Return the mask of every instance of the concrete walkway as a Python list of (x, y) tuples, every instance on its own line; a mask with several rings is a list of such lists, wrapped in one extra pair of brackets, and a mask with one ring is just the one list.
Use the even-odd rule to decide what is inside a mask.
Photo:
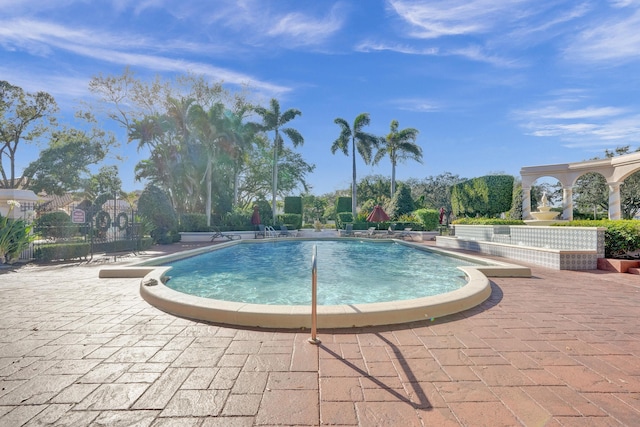
[[(454, 316), (404, 326), (320, 332), (321, 346), (307, 344), (308, 331), (257, 331), (200, 323), (171, 316), (148, 305), (138, 294), (139, 279), (98, 279), (99, 261), (86, 264), (34, 266), (0, 270), (0, 425), (125, 426), (310, 426), (327, 425), (350, 426), (596, 426), (639, 425), (640, 419), (640, 276), (597, 271), (581, 272), (557, 271), (531, 266), (534, 277), (526, 279), (494, 278), (492, 297), (479, 307)], [(115, 261), (126, 264), (139, 258), (131, 257)], [(149, 251), (144, 257), (157, 256), (161, 252)]]

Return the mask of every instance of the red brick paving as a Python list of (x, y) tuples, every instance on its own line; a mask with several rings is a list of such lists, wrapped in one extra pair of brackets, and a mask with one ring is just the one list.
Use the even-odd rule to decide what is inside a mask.
[(63, 425), (216, 426), (326, 425), (347, 426), (585, 426), (634, 426), (640, 424), (640, 276), (600, 271), (575, 272), (549, 270), (531, 265), (533, 278), (493, 278), (491, 299), (469, 311), (444, 318), (407, 325), (319, 332), (320, 346), (308, 344), (306, 331), (258, 331), (194, 322), (159, 312), (140, 298), (136, 279), (98, 279), (96, 265), (82, 265), (73, 267), (27, 266), (11, 271), (0, 271), (0, 421), (1, 426)]

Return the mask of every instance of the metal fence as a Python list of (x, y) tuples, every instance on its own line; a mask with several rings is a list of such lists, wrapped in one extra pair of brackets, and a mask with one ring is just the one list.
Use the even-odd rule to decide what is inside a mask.
[[(37, 205), (33, 206), (31, 210), (25, 211), (24, 220), (33, 226), (33, 233), (36, 237), (27, 249), (21, 253), (20, 260), (26, 260), (38, 259), (44, 249), (51, 249), (56, 246), (88, 245), (88, 252), (87, 257), (91, 259), (98, 254), (113, 254), (125, 252), (136, 252), (140, 250), (140, 240), (143, 236), (143, 227), (136, 219), (136, 212), (130, 207), (112, 202), (112, 204), (105, 203), (102, 207), (97, 208), (78, 205), (68, 205), (64, 207), (50, 210)], [(68, 220), (59, 222), (46, 220), (51, 212), (65, 212), (71, 219), (71, 224)]]

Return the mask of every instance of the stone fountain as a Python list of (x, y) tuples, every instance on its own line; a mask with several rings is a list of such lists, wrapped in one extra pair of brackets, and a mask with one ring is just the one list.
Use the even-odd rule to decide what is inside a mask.
[(531, 212), (531, 216), (536, 220), (541, 221), (549, 221), (553, 220), (557, 217), (559, 213), (554, 211), (551, 211), (546, 194), (546, 192), (544, 192), (542, 197), (541, 204), (536, 212)]

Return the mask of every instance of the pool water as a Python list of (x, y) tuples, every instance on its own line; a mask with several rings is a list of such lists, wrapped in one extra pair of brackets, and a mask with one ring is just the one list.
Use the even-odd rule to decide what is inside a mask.
[(412, 299), (445, 293), (458, 289), (466, 284), (465, 275), (456, 267), (473, 264), (468, 261), (416, 249), (394, 242), (371, 242), (351, 240), (322, 241), (282, 241), (238, 244), (166, 264), (173, 267), (167, 274), (172, 278), (165, 285), (183, 293), (214, 299), (258, 304), (307, 305), (311, 303), (311, 271), (313, 245), (317, 246), (317, 269), (318, 305), (358, 304)]

